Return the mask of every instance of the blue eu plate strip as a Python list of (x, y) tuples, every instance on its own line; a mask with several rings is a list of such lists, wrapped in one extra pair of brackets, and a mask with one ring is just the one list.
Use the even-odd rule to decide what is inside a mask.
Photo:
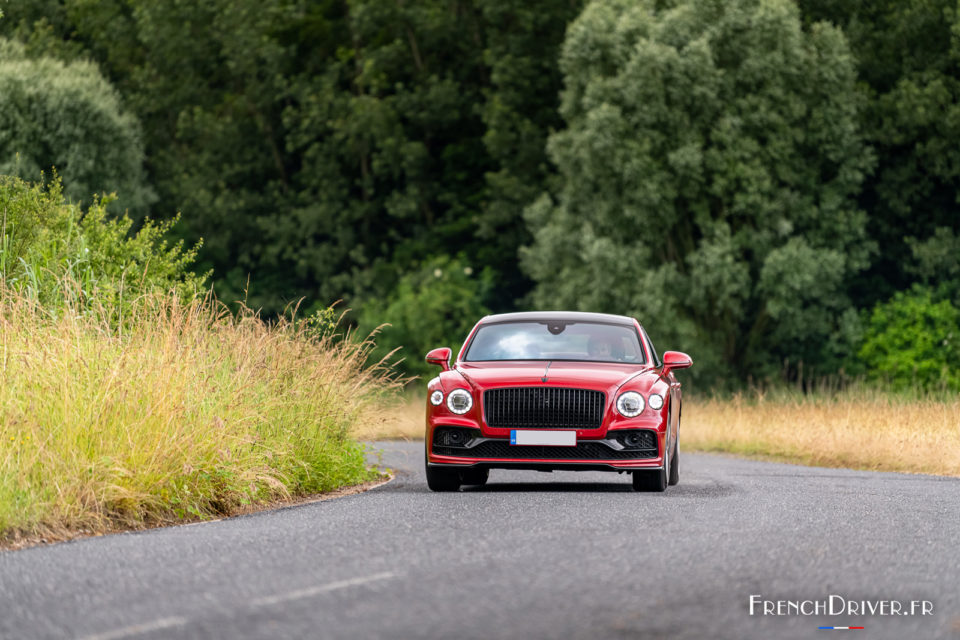
[(512, 445), (516, 445), (516, 430), (511, 430), (510, 443)]

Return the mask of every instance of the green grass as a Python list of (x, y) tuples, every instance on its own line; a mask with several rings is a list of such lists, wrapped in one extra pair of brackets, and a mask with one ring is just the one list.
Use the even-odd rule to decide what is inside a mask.
[(365, 465), (363, 449), (349, 435), (359, 425), (383, 422), (382, 400), (397, 386), (384, 368), (363, 366), (371, 344), (316, 335), (307, 324), (282, 320), (268, 325), (248, 310), (236, 316), (211, 299), (183, 303), (178, 295), (143, 296), (130, 303), (129, 314), (119, 326), (110, 310), (68, 306), (53, 314), (29, 296), (3, 287), (0, 291), (0, 541), (28, 537), (67, 537), (79, 531), (93, 533), (229, 515), (257, 504), (327, 491), (371, 480), (379, 475)]

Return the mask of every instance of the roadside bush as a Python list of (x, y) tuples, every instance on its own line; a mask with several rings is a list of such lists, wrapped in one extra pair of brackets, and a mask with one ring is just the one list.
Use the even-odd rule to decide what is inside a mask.
[(110, 310), (115, 318), (123, 315), (133, 298), (148, 292), (171, 290), (184, 299), (197, 295), (202, 289), (208, 274), (198, 276), (189, 270), (199, 246), (186, 249), (181, 241), (170, 245), (166, 238), (176, 220), (157, 224), (148, 219), (138, 231), (131, 232), (132, 222), (129, 218), (108, 216), (106, 208), (111, 198), (94, 199), (86, 211), (65, 201), (59, 179), (54, 179), (46, 185), (28, 183), (16, 177), (0, 176), (0, 274), (8, 289), (37, 300), (46, 309), (55, 312), (68, 302), (81, 309), (93, 304)]
[(377, 339), (377, 347), (373, 352), (373, 358), (380, 359), (397, 349), (397, 357), (404, 359), (397, 365), (404, 373), (432, 377), (437, 371), (436, 367), (425, 364), (424, 357), (427, 351), (435, 347), (450, 346), (455, 354), (466, 334), (477, 320), (489, 312), (483, 302), (492, 286), (492, 274), (487, 271), (476, 274), (462, 261), (444, 256), (428, 261), (418, 270), (402, 277), (393, 293), (385, 300), (370, 300), (360, 305), (360, 332), (366, 334), (386, 322)]
[(330, 308), (301, 323), (283, 318), (269, 324), (247, 307), (234, 314), (210, 296), (200, 296), (206, 276), (189, 271), (197, 249), (166, 241), (172, 223), (146, 223), (134, 233), (130, 218), (107, 216), (107, 199), (95, 199), (86, 210), (65, 202), (59, 179), (42, 186), (0, 175), (0, 351), (0, 542), (23, 536), (67, 537), (78, 531), (97, 532), (236, 513), (247, 505), (335, 489), (376, 477), (351, 433), (382, 418), (382, 396), (398, 383), (386, 367), (365, 365), (374, 343), (346, 338), (335, 330), (338, 320)]
[(867, 317), (863, 341), (858, 353), (859, 358), (871, 378), (885, 381), (900, 389), (911, 388), (960, 390), (960, 311), (948, 300), (937, 300), (929, 288), (915, 287), (907, 292), (899, 292), (889, 300), (876, 306)]

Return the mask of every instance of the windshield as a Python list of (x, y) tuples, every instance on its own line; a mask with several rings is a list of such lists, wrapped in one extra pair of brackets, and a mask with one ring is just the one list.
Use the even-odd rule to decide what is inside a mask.
[(479, 327), (464, 356), (464, 361), (558, 360), (609, 362), (645, 363), (645, 358), (636, 329), (630, 326), (585, 322), (543, 321), (539, 322), (518, 322), (487, 324)]

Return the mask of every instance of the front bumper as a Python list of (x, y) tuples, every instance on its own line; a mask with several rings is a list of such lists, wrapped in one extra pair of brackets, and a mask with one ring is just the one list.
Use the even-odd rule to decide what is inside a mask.
[(532, 469), (628, 470), (661, 468), (663, 464), (657, 431), (651, 430), (645, 448), (627, 448), (613, 436), (603, 439), (579, 439), (576, 446), (511, 445), (509, 439), (476, 437), (458, 446), (446, 446), (435, 438), (431, 438), (428, 461), (431, 465), (494, 468)]
[[(427, 402), (425, 435), (427, 464), (434, 466), (552, 470), (556, 469), (632, 471), (642, 469), (662, 469), (665, 464), (663, 452), (669, 450), (668, 411), (666, 406), (656, 412), (648, 409), (640, 417), (626, 418), (607, 408), (603, 422), (595, 428), (575, 428), (577, 447), (510, 445), (511, 427), (492, 427), (484, 421), (481, 407), (477, 406), (467, 415), (454, 415), (444, 405), (433, 407)], [(653, 440), (642, 447), (645, 451), (624, 451), (629, 448), (621, 437), (629, 431), (645, 431)], [(456, 442), (437, 440), (437, 433), (445, 429), (457, 429), (471, 432), (466, 441)], [(539, 429), (520, 426), (516, 429)]]

